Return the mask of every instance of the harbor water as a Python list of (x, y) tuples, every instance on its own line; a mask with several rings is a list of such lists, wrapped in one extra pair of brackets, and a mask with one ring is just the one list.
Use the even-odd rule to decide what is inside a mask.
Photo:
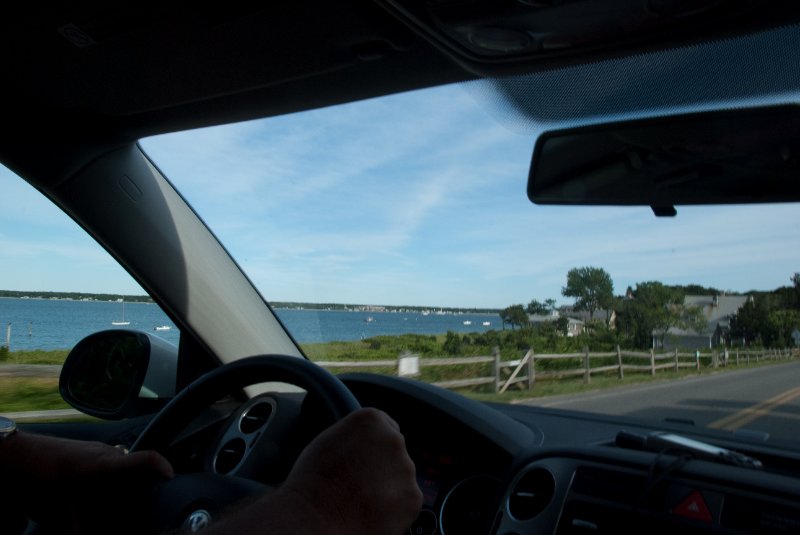
[[(98, 331), (117, 328), (148, 331), (177, 345), (180, 334), (176, 326), (157, 305), (150, 303), (91, 301), (55, 299), (32, 299), (0, 298), (0, 345), (5, 345), (10, 329), (9, 346), (11, 351), (69, 349), (87, 335)], [(452, 331), (460, 333), (479, 332), (501, 328), (500, 317), (495, 314), (445, 314), (413, 312), (385, 312), (277, 309), (277, 315), (299, 343), (309, 343), (358, 340), (380, 335), (396, 335), (408, 333), (431, 335)], [(113, 325), (113, 323), (127, 323), (127, 325)]]

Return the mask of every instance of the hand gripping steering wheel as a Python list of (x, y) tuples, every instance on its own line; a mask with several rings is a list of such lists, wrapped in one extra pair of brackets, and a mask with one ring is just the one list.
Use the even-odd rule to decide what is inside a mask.
[[(164, 453), (175, 438), (203, 410), (227, 394), (253, 384), (265, 382), (281, 382), (296, 385), (315, 395), (330, 412), (335, 422), (360, 408), (360, 404), (343, 383), (328, 371), (305, 359), (283, 355), (265, 355), (245, 358), (220, 367), (204, 375), (181, 391), (154, 417), (132, 446), (131, 451), (155, 450)], [(158, 486), (152, 499), (154, 528), (160, 529), (184, 526), (191, 531), (191, 524), (203, 524), (203, 518), (191, 516), (209, 509), (219, 510), (246, 496), (265, 491), (267, 487), (261, 483), (238, 477), (204, 472), (180, 475)]]

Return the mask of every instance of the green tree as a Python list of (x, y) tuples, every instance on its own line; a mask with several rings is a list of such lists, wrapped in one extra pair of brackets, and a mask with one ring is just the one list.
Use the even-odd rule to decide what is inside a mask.
[(674, 324), (676, 320), (674, 312), (674, 307), (682, 303), (683, 297), (679, 292), (658, 282), (646, 282), (637, 285), (634, 295), (635, 299), (645, 310), (644, 316), (650, 328), (650, 334), (658, 337), (662, 346), (666, 333)]
[(731, 335), (736, 338), (740, 338), (744, 340), (744, 344), (748, 345), (755, 342), (765, 344), (772, 337), (769, 321), (769, 314), (773, 307), (771, 306), (772, 296), (766, 295), (762, 295), (757, 297), (751, 297), (737, 312), (731, 320)]
[(603, 268), (588, 267), (572, 268), (567, 275), (567, 285), (562, 288), (562, 295), (575, 298), (575, 309), (580, 310), (585, 310), (589, 312), (591, 321), (594, 311), (603, 308), (610, 308), (613, 302), (613, 283), (609, 274)]
[(647, 347), (651, 345), (655, 335), (663, 346), (665, 335), (674, 326), (700, 333), (705, 327), (705, 318), (700, 308), (695, 306), (687, 307), (683, 304), (684, 299), (683, 292), (676, 288), (666, 286), (659, 282), (651, 281), (637, 284), (636, 289), (631, 291), (632, 299), (625, 300), (618, 316), (618, 323), (623, 331), (633, 340), (635, 347)]
[(800, 327), (800, 312), (796, 310), (772, 310), (768, 316), (768, 327), (764, 342), (766, 346), (779, 347), (786, 347), (793, 343), (791, 336), (792, 331), (796, 328)]
[(507, 307), (500, 312), (500, 315), (504, 328), (506, 324), (511, 325), (513, 331), (515, 326), (523, 327), (529, 325), (529, 319), (524, 307), (520, 304)]
[(534, 298), (526, 307), (525, 309), (528, 314), (541, 315), (546, 315), (555, 309), (556, 303), (555, 299), (547, 299), (542, 302), (540, 302)]
[(568, 335), (569, 319), (564, 316), (560, 316), (553, 322), (555, 326), (557, 333), (564, 336)]

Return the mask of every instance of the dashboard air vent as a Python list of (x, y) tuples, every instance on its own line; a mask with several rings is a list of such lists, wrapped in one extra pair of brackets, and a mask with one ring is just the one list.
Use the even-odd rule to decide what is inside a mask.
[(219, 451), (214, 461), (214, 468), (218, 474), (227, 474), (236, 468), (243, 459), (246, 449), (246, 443), (240, 438), (236, 438), (227, 442)]
[(242, 433), (249, 434), (255, 432), (265, 425), (271, 415), (273, 410), (272, 405), (266, 402), (262, 402), (254, 405), (242, 414), (240, 421), (240, 429)]
[(555, 489), (555, 480), (551, 473), (543, 468), (534, 468), (521, 477), (513, 489), (508, 502), (509, 513), (517, 520), (523, 521), (532, 519), (545, 509), (553, 497)]

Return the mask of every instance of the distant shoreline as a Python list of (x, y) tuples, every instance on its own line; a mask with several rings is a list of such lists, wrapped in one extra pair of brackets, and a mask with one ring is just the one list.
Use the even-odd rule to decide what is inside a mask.
[(125, 301), (131, 303), (145, 303), (154, 304), (153, 299), (148, 296), (139, 296), (108, 294), (85, 294), (69, 292), (21, 292), (0, 290), (0, 299), (19, 299), (42, 300), (58, 300), (73, 301), (96, 302), (116, 302)]
[[(499, 314), (501, 309), (470, 307), (439, 307), (419, 305), (378, 305), (334, 303), (317, 303), (269, 301), (271, 308), (286, 310), (315, 310), (365, 312), (379, 312), (416, 313), (456, 315), (470, 314), (483, 315), (487, 314), (492, 315)], [(122, 300), (129, 303), (154, 303), (153, 299), (146, 295), (126, 295), (120, 294), (69, 292), (32, 291), (20, 291), (0, 290), (0, 298), (50, 300), (62, 300), (96, 302), (118, 302)]]

